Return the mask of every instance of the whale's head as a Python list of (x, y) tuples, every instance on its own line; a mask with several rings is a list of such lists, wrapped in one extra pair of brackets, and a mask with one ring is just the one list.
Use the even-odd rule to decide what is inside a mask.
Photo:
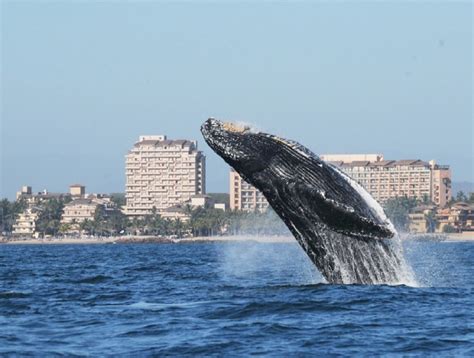
[(267, 166), (269, 161), (275, 153), (271, 151), (272, 146), (268, 143), (272, 140), (268, 135), (254, 130), (248, 126), (227, 122), (220, 121), (213, 118), (210, 118), (202, 124), (201, 129), (202, 134), (208, 145), (230, 165), (242, 174), (248, 176), (261, 171)]

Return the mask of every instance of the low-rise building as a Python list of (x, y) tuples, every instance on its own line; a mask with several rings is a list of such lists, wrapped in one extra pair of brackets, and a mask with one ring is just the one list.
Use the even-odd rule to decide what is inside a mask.
[(16, 199), (25, 201), (26, 204), (30, 205), (39, 204), (45, 200), (58, 199), (64, 199), (69, 197), (72, 195), (69, 193), (52, 193), (45, 189), (39, 192), (33, 193), (31, 186), (23, 186), (20, 191), (16, 193)]
[(211, 206), (212, 206), (213, 201), (210, 196), (203, 194), (199, 194), (191, 196), (189, 203), (191, 207), (200, 207), (207, 208)]
[(72, 229), (79, 229), (79, 224), (87, 220), (93, 220), (95, 215), (96, 209), (101, 204), (91, 199), (84, 199), (80, 198), (82, 199), (77, 199), (65, 204), (61, 221), (61, 223), (66, 224), (70, 224)]
[(178, 220), (178, 219), (183, 222), (187, 222), (191, 219), (191, 215), (189, 211), (186, 207), (180, 204), (178, 204), (160, 211), (159, 215), (164, 219), (173, 220)]
[(33, 207), (27, 207), (23, 212), (19, 214), (13, 226), (13, 234), (16, 235), (34, 236), (36, 228), (36, 222), (38, 218), (39, 212), (37, 208)]
[(436, 215), (437, 225), (436, 232), (442, 232), (446, 231), (446, 227), (453, 229), (458, 232), (469, 231), (474, 231), (474, 205), (467, 203), (459, 202), (452, 205), (451, 207), (438, 210)]
[(216, 209), (220, 210), (225, 211), (227, 210), (226, 205), (225, 203), (214, 203), (214, 209)]
[(412, 209), (409, 215), (409, 232), (414, 233), (430, 233), (435, 231), (436, 227), (436, 222), (435, 218), (436, 206), (432, 205), (421, 205)]

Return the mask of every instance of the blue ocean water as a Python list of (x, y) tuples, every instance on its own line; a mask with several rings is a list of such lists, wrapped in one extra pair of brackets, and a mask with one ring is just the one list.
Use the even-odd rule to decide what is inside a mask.
[(391, 286), (330, 285), (321, 283), (322, 279), (297, 244), (220, 243), (190, 244), (96, 245), (0, 245), (0, 355), (24, 355), (45, 356), (56, 355), (213, 356), (244, 356), (252, 354), (277, 356), (352, 355), (474, 355), (474, 245), (467, 243), (448, 243), (412, 242), (405, 245), (406, 255), (416, 274), (421, 287)]

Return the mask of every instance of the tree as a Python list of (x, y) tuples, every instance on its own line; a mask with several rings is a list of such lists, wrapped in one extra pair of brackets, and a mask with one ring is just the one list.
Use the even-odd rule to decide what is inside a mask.
[(437, 221), (435, 211), (431, 210), (426, 214), (425, 213), (425, 218), (427, 225), (427, 232), (429, 233), (433, 233), (435, 230)]
[(394, 225), (397, 229), (405, 231), (408, 229), (409, 219), (409, 214), (411, 209), (417, 205), (417, 200), (414, 198), (410, 198), (406, 197), (399, 197), (390, 199), (386, 201), (384, 206), (385, 212)]
[(95, 211), (94, 215), (93, 224), (96, 234), (101, 235), (112, 235), (120, 233), (127, 228), (128, 224), (128, 220), (126, 216), (119, 210), (115, 209), (108, 209), (102, 205), (98, 205)]
[(64, 224), (61, 224), (59, 228), (59, 232), (63, 235), (70, 231), (71, 227), (71, 224), (67, 223), (62, 223)]
[(474, 204), (474, 192), (473, 192), (469, 193), (469, 195), (468, 202), (472, 204)]
[(443, 232), (446, 233), (455, 233), (457, 232), (456, 228), (450, 225), (445, 225), (443, 228)]
[(421, 203), (425, 205), (428, 205), (432, 203), (429, 195), (428, 194), (424, 194), (422, 198)]
[(13, 229), (13, 226), (19, 214), (25, 210), (28, 205), (24, 199), (20, 198), (20, 199), (14, 202), (10, 202), (7, 198), (0, 201), (0, 233), (2, 232), (11, 233)]
[(36, 224), (36, 231), (44, 235), (49, 235), (54, 236), (58, 234), (60, 228), (62, 215), (64, 206), (64, 200), (61, 198), (52, 198), (41, 203), (40, 210)]
[(111, 200), (119, 209), (126, 205), (125, 193), (113, 193), (109, 195)]
[(456, 202), (466, 202), (468, 200), (464, 192), (463, 191), (459, 191), (458, 193), (457, 191), (456, 198)]

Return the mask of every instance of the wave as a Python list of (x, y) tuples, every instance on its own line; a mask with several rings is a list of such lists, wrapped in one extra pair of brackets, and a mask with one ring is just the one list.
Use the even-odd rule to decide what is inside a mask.
[(26, 292), (14, 291), (7, 291), (3, 292), (0, 292), (0, 299), (22, 298), (27, 298), (32, 295), (31, 294), (31, 293)]
[(97, 275), (89, 277), (88, 277), (77, 280), (72, 281), (73, 283), (86, 284), (93, 284), (102, 283), (108, 281), (112, 279), (112, 277), (104, 275)]

